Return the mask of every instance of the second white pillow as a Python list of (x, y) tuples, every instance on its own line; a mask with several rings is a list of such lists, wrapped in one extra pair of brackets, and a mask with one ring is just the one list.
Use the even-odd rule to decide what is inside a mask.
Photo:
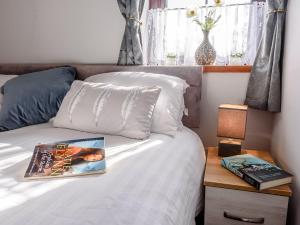
[(84, 131), (96, 133), (102, 133), (119, 135), (131, 138), (142, 139), (147, 138), (150, 134), (150, 130), (152, 121), (152, 117), (155, 106), (160, 93), (160, 88), (156, 87), (126, 87), (100, 83), (92, 83), (80, 81), (74, 81), (70, 90), (65, 97), (53, 123), (54, 127), (61, 127)]
[(183, 126), (182, 121), (183, 113), (185, 108), (184, 103), (184, 94), (188, 85), (185, 80), (172, 76), (161, 74), (148, 73), (140, 72), (113, 72), (109, 73), (105, 73), (92, 76), (87, 78), (86, 81), (91, 82), (110, 83), (115, 85), (132, 86), (157, 86), (161, 88), (161, 92), (156, 105), (153, 116), (153, 120), (151, 130), (152, 132), (166, 134), (171, 136), (175, 135), (177, 130), (180, 130)]

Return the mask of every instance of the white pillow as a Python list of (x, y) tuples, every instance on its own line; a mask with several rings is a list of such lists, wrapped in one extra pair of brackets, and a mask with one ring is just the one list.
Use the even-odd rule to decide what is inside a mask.
[(1, 91), (2, 86), (9, 80), (14, 78), (18, 76), (19, 75), (6, 75), (0, 74), (0, 110), (1, 108), (1, 107), (3, 99), (3, 95)]
[(183, 112), (185, 108), (184, 103), (184, 94), (188, 86), (185, 80), (175, 77), (162, 74), (158, 74), (139, 72), (113, 72), (111, 73), (107, 73), (95, 75), (87, 78), (85, 81), (91, 82), (110, 83), (115, 85), (132, 86), (157, 86), (161, 88), (161, 92), (154, 111), (153, 120), (151, 130), (152, 132), (166, 134), (171, 136), (175, 135), (176, 131), (179, 130), (183, 127), (182, 121)]
[(150, 134), (150, 130), (152, 121), (152, 117), (156, 102), (160, 93), (160, 88), (156, 87), (123, 87), (110, 84), (96, 83), (91, 83), (80, 81), (74, 81), (70, 90), (65, 97), (55, 118), (53, 124), (56, 127), (61, 127), (84, 131), (95, 133), (102, 133), (119, 135), (131, 138), (142, 139), (147, 138)]

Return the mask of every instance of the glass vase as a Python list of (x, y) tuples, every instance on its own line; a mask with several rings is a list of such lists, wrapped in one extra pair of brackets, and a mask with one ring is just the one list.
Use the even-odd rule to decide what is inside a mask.
[(211, 44), (209, 40), (209, 31), (206, 31), (202, 30), (203, 34), (203, 40), (199, 47), (197, 49), (195, 53), (195, 59), (197, 64), (200, 65), (213, 65), (216, 59), (216, 52), (214, 48)]

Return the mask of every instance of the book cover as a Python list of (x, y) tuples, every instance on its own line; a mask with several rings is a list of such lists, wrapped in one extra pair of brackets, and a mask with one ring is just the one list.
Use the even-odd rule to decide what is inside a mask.
[(104, 137), (98, 138), (80, 139), (74, 140), (70, 140), (49, 144), (40, 144), (35, 147), (31, 160), (24, 176), (25, 178), (29, 178), (33, 179), (72, 176), (93, 174), (96, 173), (104, 173), (106, 166), (105, 160), (104, 141)]
[(267, 189), (268, 188), (285, 184), (291, 183), (292, 179), (292, 175), (286, 172), (280, 168), (266, 161), (254, 156), (249, 154), (239, 155), (228, 157), (223, 158), (221, 162), (222, 166), (226, 168), (259, 190)]

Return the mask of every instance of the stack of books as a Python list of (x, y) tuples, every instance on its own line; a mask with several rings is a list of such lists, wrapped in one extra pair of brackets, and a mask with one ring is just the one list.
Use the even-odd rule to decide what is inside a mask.
[(259, 190), (262, 190), (282, 185), (292, 183), (292, 175), (278, 167), (266, 161), (252, 155), (248, 154), (239, 155), (228, 157), (224, 157), (221, 161), (222, 166), (229, 170), (254, 187)]

